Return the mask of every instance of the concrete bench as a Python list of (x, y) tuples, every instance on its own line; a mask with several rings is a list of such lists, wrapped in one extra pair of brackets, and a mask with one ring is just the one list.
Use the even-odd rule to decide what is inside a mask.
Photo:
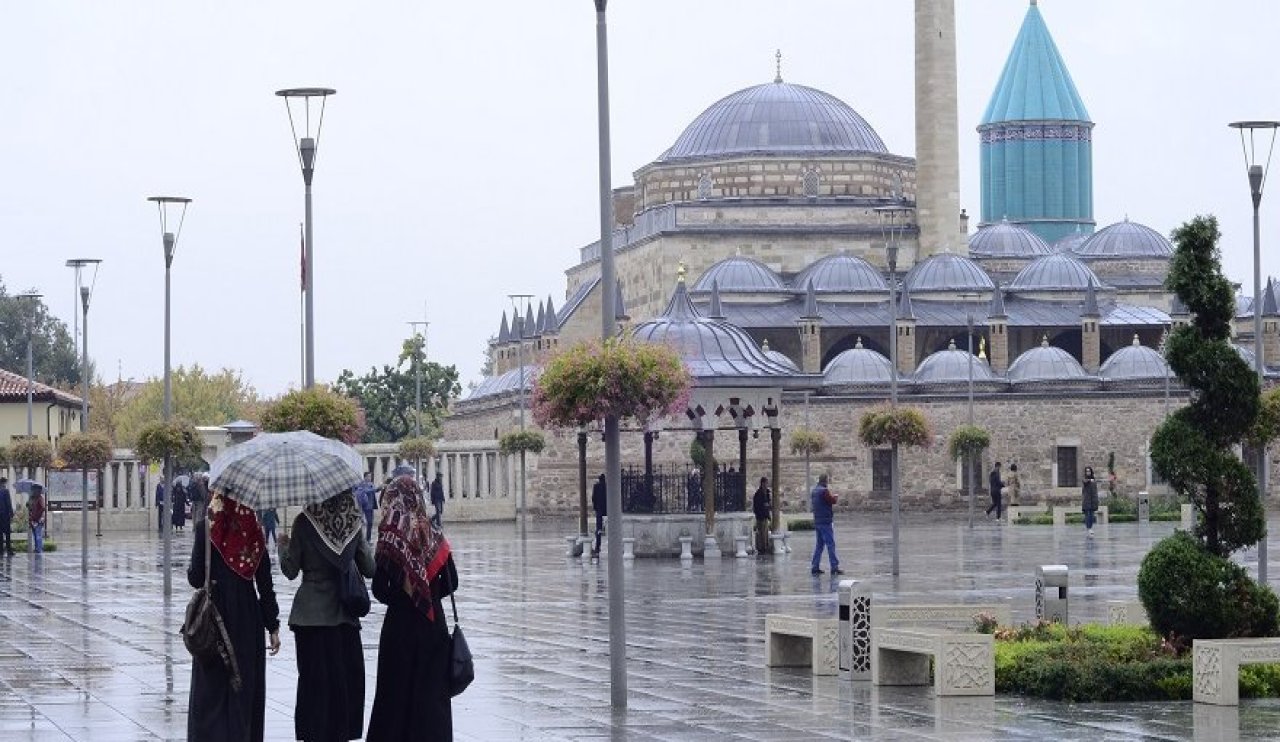
[(891, 605), (875, 605), (871, 606), (870, 626), (889, 628), (923, 627), (963, 632), (972, 631), (974, 627), (973, 616), (980, 613), (988, 613), (995, 616), (999, 625), (1008, 626), (1012, 624), (1011, 607), (1007, 604), (944, 604), (922, 605)]
[(931, 660), (933, 665), (933, 684), (937, 696), (993, 696), (995, 683), (994, 670), (994, 636), (986, 634), (961, 633), (924, 629), (872, 628), (872, 684), (877, 685), (929, 685)]
[[(1066, 526), (1066, 517), (1068, 513), (1082, 513), (1079, 504), (1067, 506), (1054, 506), (1053, 511), (1053, 526)], [(1109, 507), (1101, 504), (1096, 512), (1096, 525), (1109, 525)]]
[(813, 675), (838, 675), (838, 620), (801, 617), (776, 614), (767, 614), (765, 626), (766, 665), (770, 667), (811, 667)]
[(1232, 706), (1238, 705), (1239, 669), (1241, 664), (1280, 663), (1280, 638), (1250, 638), (1248, 639), (1194, 640), (1193, 645), (1193, 699), (1198, 703)]
[(1012, 523), (1025, 516), (1048, 514), (1049, 510), (1049, 506), (1045, 503), (1031, 505), (1011, 505), (1006, 508), (1007, 516), (1007, 522)]
[(1144, 605), (1139, 601), (1108, 600), (1106, 604), (1107, 608), (1108, 625), (1149, 625), (1149, 621)]

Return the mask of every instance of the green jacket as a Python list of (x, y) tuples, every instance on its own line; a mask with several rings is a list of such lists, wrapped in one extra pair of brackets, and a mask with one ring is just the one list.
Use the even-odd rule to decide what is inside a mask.
[[(334, 626), (345, 624), (360, 626), (359, 620), (349, 616), (340, 605), (337, 594), (337, 582), (338, 572), (321, 550), (326, 548), (305, 514), (299, 514), (295, 519), (287, 547), (278, 549), (278, 560), (282, 572), (290, 581), (302, 574), (302, 582), (293, 600), (288, 622), (289, 626)], [(373, 577), (375, 565), (373, 552), (361, 529), (356, 538), (355, 564), (360, 573), (367, 578)]]

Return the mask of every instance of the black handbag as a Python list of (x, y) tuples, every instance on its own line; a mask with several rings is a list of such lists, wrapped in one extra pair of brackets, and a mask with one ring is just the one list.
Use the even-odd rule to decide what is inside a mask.
[(340, 569), (338, 584), (338, 598), (341, 605), (348, 615), (358, 619), (366, 616), (371, 610), (371, 600), (367, 584), (355, 564), (355, 549), (351, 555), (344, 560)]
[(195, 591), (186, 608), (180, 633), (184, 644), (194, 660), (202, 664), (222, 663), (228, 670), (232, 690), (238, 692), (241, 687), (241, 679), (237, 663), (225, 624), (213, 601), (211, 582), (211, 533), (206, 522), (205, 565), (204, 585)]
[(454, 598), (451, 592), (450, 597), (454, 620), (454, 624), (450, 639), (450, 696), (454, 697), (460, 694), (471, 684), (475, 676), (473, 658), (472, 654), (459, 622)]

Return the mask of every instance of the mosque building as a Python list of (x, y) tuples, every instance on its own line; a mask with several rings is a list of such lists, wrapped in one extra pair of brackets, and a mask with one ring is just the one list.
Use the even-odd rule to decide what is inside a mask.
[[(856, 438), (858, 418), (897, 388), (901, 402), (920, 408), (931, 422), (936, 444), (901, 457), (904, 507), (924, 510), (961, 504), (966, 469), (946, 456), (948, 434), (971, 418), (993, 435), (983, 468), (998, 460), (1020, 464), (1024, 500), (1076, 499), (1084, 465), (1103, 472), (1112, 453), (1120, 492), (1164, 491), (1147, 455), (1150, 435), (1187, 394), (1170, 375), (1159, 348), (1166, 332), (1191, 318), (1162, 286), (1174, 250), (1161, 231), (1127, 219), (1095, 230), (1091, 141), (1094, 125), (1036, 2), (1032, 1), (976, 132), (981, 159), (981, 217), (973, 232), (959, 203), (954, 4), (946, 0), (916, 0), (917, 158), (891, 153), (867, 118), (834, 95), (785, 79), (780, 65), (773, 80), (726, 95), (697, 116), (654, 161), (635, 171), (633, 185), (614, 190), (616, 286), (601, 286), (598, 242), (581, 248), (568, 270), (564, 301), (545, 300), (502, 323), (490, 350), (494, 369), (444, 421), (446, 440), (491, 441), (516, 428), (521, 383), (530, 388), (539, 362), (562, 346), (599, 336), (602, 291), (616, 292), (620, 331), (643, 339), (674, 336), (695, 378), (695, 394), (732, 387), (740, 394), (702, 407), (764, 411), (749, 425), (741, 416), (690, 416), (624, 437), (624, 465), (639, 465), (645, 447), (658, 463), (687, 468), (689, 440), (704, 430), (738, 431), (739, 448), (717, 454), (749, 471), (747, 482), (776, 470), (785, 510), (807, 509), (805, 461), (783, 452), (779, 471), (768, 467), (778, 437), (760, 431), (804, 427), (825, 431), (831, 445), (809, 465), (830, 475), (844, 507), (888, 506), (889, 452), (866, 449)], [(548, 448), (530, 469), (530, 510), (567, 513), (578, 506), (578, 466), (573, 434), (548, 434)], [(1264, 361), (1280, 375), (1280, 288), (1269, 282), (1264, 300)], [(602, 445), (587, 451), (593, 472), (602, 467)], [(1251, 342), (1240, 351), (1252, 363)], [(1240, 322), (1240, 340), (1253, 330)]]

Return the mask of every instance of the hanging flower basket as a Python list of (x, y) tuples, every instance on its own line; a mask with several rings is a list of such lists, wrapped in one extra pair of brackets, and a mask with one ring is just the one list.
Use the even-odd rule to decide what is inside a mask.
[(868, 448), (894, 444), (911, 447), (926, 447), (930, 444), (932, 436), (928, 421), (923, 412), (915, 408), (901, 406), (894, 408), (882, 406), (866, 412), (861, 419), (859, 429), (859, 438)]
[(433, 456), (435, 452), (435, 446), (433, 441), (424, 436), (406, 439), (400, 442), (398, 448), (398, 454), (401, 459), (412, 461), (427, 459)]
[(571, 428), (591, 424), (606, 417), (631, 418), (640, 421), (684, 412), (687, 406), (692, 380), (678, 352), (667, 345), (640, 342), (626, 338), (615, 338), (604, 342), (578, 343), (548, 360), (534, 386), (532, 404), (534, 417), (540, 426)]
[(12, 464), (31, 470), (49, 467), (53, 460), (53, 452), (50, 443), (46, 440), (35, 438), (29, 438), (17, 441), (11, 445), (9, 454)]
[(199, 458), (202, 452), (203, 445), (199, 435), (194, 426), (184, 421), (174, 421), (166, 422), (155, 422), (144, 427), (139, 433), (135, 451), (144, 462), (160, 461), (167, 457), (177, 461), (188, 461)]
[(792, 434), (790, 440), (790, 450), (793, 455), (804, 456), (810, 456), (817, 455), (826, 450), (828, 443), (826, 435), (820, 432), (804, 428), (797, 428)]
[(91, 433), (72, 433), (63, 437), (59, 443), (59, 455), (67, 467), (79, 469), (100, 470), (110, 462), (112, 455), (112, 447), (110, 439), (101, 434)]
[(949, 438), (948, 450), (950, 456), (954, 461), (979, 455), (990, 446), (990, 434), (983, 428), (973, 425), (963, 425), (955, 429)]
[(499, 448), (502, 454), (525, 453), (532, 453), (537, 454), (543, 451), (545, 444), (545, 437), (538, 431), (527, 430), (523, 432), (513, 432), (503, 435), (499, 441)]
[(266, 432), (287, 432), (299, 430), (307, 430), (323, 437), (339, 440), (350, 445), (358, 443), (366, 430), (364, 411), (357, 402), (325, 387), (317, 386), (310, 389), (292, 391), (268, 406), (262, 414), (262, 429)]

